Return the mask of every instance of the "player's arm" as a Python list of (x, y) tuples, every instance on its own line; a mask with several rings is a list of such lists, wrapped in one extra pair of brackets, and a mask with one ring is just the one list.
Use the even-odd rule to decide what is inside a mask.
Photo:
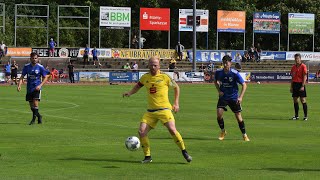
[(242, 87), (241, 92), (238, 98), (238, 103), (241, 103), (243, 99), (245, 92), (247, 88), (247, 86), (245, 82), (244, 81), (241, 85)]
[(217, 73), (215, 73), (214, 83), (220, 98), (221, 95), (222, 97), (224, 93), (220, 90), (220, 81), (218, 81), (216, 77), (217, 77)]
[(142, 86), (143, 88), (143, 84), (140, 82), (138, 82), (130, 91), (123, 93), (123, 97), (129, 97), (137, 92), (141, 89)]
[(304, 87), (307, 81), (307, 70), (306, 65), (303, 71), (303, 77), (302, 82), (302, 86), (300, 90), (301, 91), (305, 90), (304, 89)]
[(176, 82), (174, 82), (174, 102), (173, 107), (172, 107), (174, 112), (178, 112), (180, 108), (179, 107), (180, 92), (180, 88)]
[(27, 73), (27, 70), (25, 66), (22, 71), (22, 73), (19, 79), (18, 86), (17, 87), (17, 91), (20, 92), (21, 88), (21, 83), (22, 85), (24, 77)]
[(291, 73), (290, 71), (292, 78), (291, 77), (290, 87), (290, 93), (294, 92), (293, 91), (293, 68), (292, 66)]
[(47, 75), (45, 75), (40, 85), (37, 86), (36, 89), (37, 90), (39, 91), (43, 85), (47, 82), (50, 76), (48, 73)]

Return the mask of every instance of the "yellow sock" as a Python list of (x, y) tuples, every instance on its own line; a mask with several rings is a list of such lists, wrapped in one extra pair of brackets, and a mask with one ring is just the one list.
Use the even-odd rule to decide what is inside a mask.
[(150, 147), (149, 139), (148, 136), (147, 136), (140, 138), (140, 139), (143, 151), (145, 156), (151, 156)]
[(185, 147), (184, 142), (182, 138), (182, 137), (178, 131), (176, 131), (175, 135), (172, 135), (173, 138), (175, 142), (181, 150), (185, 150)]

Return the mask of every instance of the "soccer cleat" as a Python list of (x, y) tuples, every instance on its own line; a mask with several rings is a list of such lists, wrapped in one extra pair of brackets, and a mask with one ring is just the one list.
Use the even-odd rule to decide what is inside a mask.
[(182, 153), (187, 162), (191, 162), (192, 161), (192, 157), (188, 154), (186, 150), (182, 150)]
[(308, 119), (308, 117), (304, 117), (304, 119), (302, 120), (307, 121)]
[(218, 139), (220, 140), (224, 140), (225, 136), (227, 133), (225, 130), (223, 132), (222, 130)]
[(38, 120), (38, 124), (42, 124), (42, 117), (43, 116), (39, 115)]
[(300, 118), (298, 116), (294, 116), (290, 119), (293, 120), (298, 120)]
[(35, 123), (35, 119), (32, 119), (29, 124), (29, 125), (33, 125)]
[(151, 163), (152, 161), (152, 160), (151, 156), (145, 156), (144, 160), (141, 161), (141, 163)]
[(250, 140), (246, 134), (243, 135), (243, 140), (247, 142), (250, 141)]

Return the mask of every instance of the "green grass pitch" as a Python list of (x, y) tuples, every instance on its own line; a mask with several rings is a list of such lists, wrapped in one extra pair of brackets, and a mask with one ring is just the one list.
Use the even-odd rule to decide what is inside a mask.
[[(40, 108), (44, 123), (31, 126), (27, 125), (31, 119), (31, 113), (25, 98), (25, 86), (19, 94), (14, 86), (0, 86), (0, 155), (0, 179), (247, 179), (318, 179), (320, 175), (320, 159), (319, 152), (320, 148), (319, 93), (319, 85), (307, 85), (309, 116), (308, 122), (288, 120), (293, 114), (293, 106), (288, 84), (249, 84), (242, 106), (246, 129), (251, 141), (244, 142), (233, 114), (229, 109), (225, 114), (225, 126), (228, 133), (224, 141), (218, 141), (219, 128), (216, 121), (216, 114), (217, 92), (212, 84), (193, 84), (181, 85), (180, 112), (175, 115), (177, 128), (183, 137), (189, 153), (193, 158), (192, 163), (187, 163), (182, 156), (180, 151), (165, 128), (159, 122), (156, 129), (150, 132), (151, 151), (153, 159), (152, 164), (140, 164), (143, 157), (142, 150), (131, 152), (125, 149), (124, 142), (128, 136), (137, 135), (139, 121), (146, 109), (145, 95), (145, 89), (141, 89), (138, 93), (129, 98), (122, 98), (122, 93), (130, 89), (133, 85), (105, 86), (44, 86)], [(303, 116), (303, 111), (300, 103), (300, 120)], [(170, 90), (171, 100), (174, 92)]]

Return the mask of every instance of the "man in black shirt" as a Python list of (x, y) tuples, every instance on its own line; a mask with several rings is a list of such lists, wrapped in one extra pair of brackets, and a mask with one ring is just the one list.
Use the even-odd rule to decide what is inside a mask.
[(75, 83), (74, 78), (74, 67), (71, 61), (70, 60), (68, 67), (67, 65), (69, 74), (70, 83)]
[(11, 84), (12, 86), (14, 81), (15, 85), (17, 85), (17, 75), (18, 65), (15, 60), (14, 60), (11, 66), (11, 78), (12, 82)]

